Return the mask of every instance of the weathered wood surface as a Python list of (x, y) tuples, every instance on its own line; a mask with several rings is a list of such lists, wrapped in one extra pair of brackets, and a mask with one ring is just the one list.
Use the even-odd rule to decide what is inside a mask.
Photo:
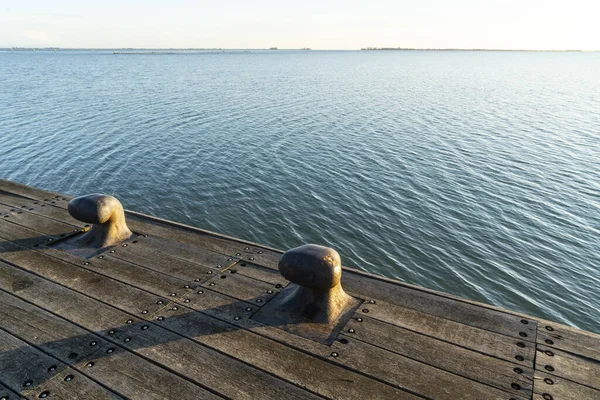
[[(61, 242), (89, 228), (69, 215), (66, 206), (71, 197), (0, 180), (0, 336), (1, 350), (0, 389), (12, 396), (38, 397), (45, 390), (59, 398), (242, 398), (519, 399), (600, 399), (600, 336), (565, 326), (353, 270), (346, 269), (342, 278), (345, 290), (363, 302), (331, 347), (255, 321), (252, 316), (289, 284), (276, 270), (281, 251), (129, 211), (125, 212), (134, 238), (99, 255), (86, 259), (61, 250)], [(66, 370), (80, 378), (77, 385), (54, 378)], [(36, 367), (52, 361), (57, 367), (53, 376)], [(21, 386), (26, 379), (36, 381), (28, 388)]]

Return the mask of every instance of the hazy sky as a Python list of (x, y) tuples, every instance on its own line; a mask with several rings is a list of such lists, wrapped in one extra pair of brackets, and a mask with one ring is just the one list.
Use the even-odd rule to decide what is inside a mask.
[(0, 47), (22, 46), (27, 47), (180, 47), (263, 48), (276, 46), (280, 48), (349, 49), (369, 47), (544, 49), (569, 49), (600, 50), (600, 0), (545, 1), (539, 0), (408, 0), (302, 0), (293, 2), (282, 0), (236, 0), (188, 1), (184, 0), (86, 1), (51, 0), (37, 1), (18, 0), (12, 1), (0, 0)]

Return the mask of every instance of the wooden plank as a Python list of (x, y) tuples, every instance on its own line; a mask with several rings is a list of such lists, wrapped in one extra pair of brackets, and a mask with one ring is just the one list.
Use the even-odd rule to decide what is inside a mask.
[[(211, 399), (222, 398), (128, 351), (118, 343), (107, 341), (95, 334), (78, 327), (14, 296), (0, 290), (0, 328), (24, 340), (49, 355), (78, 370), (83, 370), (96, 381), (128, 398), (149, 399)], [(94, 363), (93, 367), (86, 367), (90, 362)]]
[(10, 389), (1, 383), (0, 384), (0, 399), (5, 400), (10, 400), (23, 399), (23, 397)]
[(12, 181), (0, 179), (0, 189), (5, 191), (36, 200), (61, 201), (69, 201), (72, 197), (62, 194), (33, 187)]
[(71, 399), (91, 398), (98, 399), (117, 399), (121, 397), (98, 384), (86, 376), (64, 364), (58, 360), (34, 348), (24, 341), (1, 329), (0, 330), (0, 380), (11, 390), (29, 398), (39, 398), (43, 392), (50, 398)]
[[(526, 367), (518, 364), (501, 360), (461, 347), (370, 318), (360, 313), (356, 313), (347, 325), (344, 334), (347, 338), (343, 341), (359, 340), (382, 348), (476, 381), (504, 390), (513, 394), (529, 397), (531, 392), (533, 376), (533, 368)], [(343, 349), (346, 346), (337, 346)]]
[(569, 380), (551, 375), (545, 372), (536, 370), (534, 384), (534, 399), (545, 400), (600, 400), (600, 391), (575, 383)]
[(535, 356), (535, 348), (533, 343), (460, 323), (408, 308), (388, 303), (377, 299), (373, 305), (368, 302), (361, 310), (368, 309), (368, 313), (362, 313), (364, 317), (370, 317), (406, 329), (436, 338), (453, 344), (504, 360), (520, 364), (528, 368), (533, 368), (533, 363)]
[(600, 363), (600, 335), (591, 332), (587, 332), (574, 328), (546, 320), (538, 320), (539, 328), (537, 342), (540, 344), (562, 350), (569, 353), (582, 356)]
[(550, 374), (559, 377), (570, 380), (576, 383), (600, 390), (600, 364), (565, 352), (560, 350), (539, 344), (537, 345), (536, 370), (545, 371)]
[[(154, 324), (161, 324), (168, 328), (136, 351), (150, 358), (160, 350), (161, 357), (168, 357), (170, 361), (167, 365), (174, 369), (180, 367), (177, 357), (186, 360), (185, 369), (181, 372), (190, 378), (190, 370), (208, 378), (204, 369), (211, 369), (212, 373), (218, 372), (224, 386), (219, 388), (219, 393), (228, 394), (234, 387), (241, 398), (239, 391), (261, 384), (261, 394), (254, 393), (254, 397), (266, 398), (291, 397), (306, 398), (311, 395), (307, 392), (283, 394), (271, 380), (275, 379), (270, 374), (281, 377), (290, 382), (327, 397), (342, 398), (354, 398), (358, 396), (374, 398), (414, 398), (410, 394), (287, 347), (273, 341), (240, 329), (235, 326), (179, 306), (176, 310), (186, 312), (180, 317), (175, 317), (172, 304), (157, 306), (157, 296), (118, 282), (70, 264), (44, 256), (38, 252), (20, 251), (14, 247), (7, 251), (8, 245), (5, 241), (2, 245), (1, 257), (71, 288), (83, 291), (90, 296), (129, 312), (132, 323), (125, 326), (137, 327), (138, 331), (133, 338), (137, 344), (148, 334), (153, 334), (160, 329)], [(212, 358), (208, 355), (209, 349), (196, 345), (200, 343), (241, 360), (269, 373), (255, 376), (241, 367), (232, 365), (220, 367), (215, 359), (216, 353)], [(51, 310), (83, 326), (88, 320), (76, 321), (73, 315), (65, 315), (65, 304), (73, 304), (74, 299), (61, 299)], [(153, 323), (153, 328), (140, 333), (139, 329), (140, 317)], [(10, 290), (13, 284), (2, 272), (0, 280), (3, 289)], [(36, 292), (26, 299), (33, 302), (40, 301), (39, 284)], [(166, 317), (158, 322), (155, 318), (160, 307)], [(80, 308), (98, 310), (103, 307), (88, 305)], [(176, 332), (195, 341), (190, 341), (180, 336), (173, 338)], [(49, 299), (44, 299), (45, 308), (50, 308)], [(124, 327), (118, 327), (118, 334), (122, 332)], [(54, 287), (52, 291), (58, 291), (61, 287)], [(141, 310), (147, 310), (148, 314), (142, 314)], [(114, 321), (124, 321), (122, 317)], [(216, 389), (214, 381), (211, 387)]]
[(81, 223), (70, 216), (66, 208), (57, 207), (56, 204), (50, 204), (52, 203), (22, 197), (11, 193), (0, 190), (0, 204), (12, 207), (18, 209), (25, 209), (30, 212), (65, 223), (79, 226)]
[(26, 209), (16, 209), (4, 205), (0, 205), (0, 218), (6, 221), (26, 227), (44, 233), (63, 237), (74, 232), (74, 230), (81, 229), (84, 225), (83, 223), (78, 227), (51, 219), (45, 217), (31, 212)]

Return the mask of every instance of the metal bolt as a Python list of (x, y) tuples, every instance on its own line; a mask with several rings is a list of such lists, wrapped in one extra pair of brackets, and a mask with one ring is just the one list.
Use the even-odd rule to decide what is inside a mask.
[(236, 319), (236, 321), (240, 319), (240, 317), (239, 316), (235, 316), (234, 319), (235, 321)]
[(526, 345), (522, 342), (517, 342), (517, 346), (521, 348), (524, 348), (525, 346)]
[(131, 338), (130, 337), (126, 337), (124, 340), (124, 342), (130, 342), (131, 340)]
[(163, 321), (164, 319), (164, 317), (162, 316), (158, 316), (156, 319), (160, 321)]
[(225, 279), (228, 277), (225, 275), (221, 275), (220, 277), (221, 279)]
[(527, 337), (528, 336), (527, 333), (523, 332), (519, 332), (519, 336), (523, 337)]
[(554, 353), (551, 351), (550, 350), (546, 350), (545, 353), (546, 355), (550, 356), (554, 356)]
[(141, 328), (141, 330), (148, 330), (149, 328), (149, 326), (147, 325), (143, 325)]
[(516, 355), (518, 356), (515, 356), (515, 359), (519, 361), (524, 361), (524, 357), (520, 355)]
[(375, 304), (375, 301), (374, 300), (370, 300), (369, 303), (370, 304)]
[(247, 307), (245, 310), (249, 312), (253, 310), (252, 309), (251, 307)]
[(254, 259), (254, 257), (249, 257), (249, 260), (253, 261)]
[(108, 333), (110, 335), (112, 335), (116, 332), (114, 330), (110, 330)]
[(514, 368), (513, 371), (518, 374), (522, 374), (523, 372), (523, 370), (522, 369), (517, 367), (518, 368)]
[(546, 378), (545, 377), (544, 382), (549, 385), (553, 385), (553, 383), (554, 383), (552, 379), (548, 378)]
[(69, 359), (73, 359), (77, 358), (78, 354), (74, 352), (72, 353), (70, 353), (68, 357)]
[(122, 247), (126, 247), (129, 245), (127, 244), (123, 244)]
[(274, 292), (271, 290), (267, 290), (266, 293), (271, 294)]
[(332, 352), (331, 355), (333, 357), (337, 357), (340, 355), (336, 352)]
[(190, 285), (185, 285), (184, 287), (185, 289), (189, 289), (190, 287)]
[(553, 396), (547, 393), (545, 393), (541, 396), (546, 400), (553, 400)]
[(144, 310), (140, 313), (145, 314), (149, 313), (148, 312), (148, 310)]
[(105, 256), (101, 255), (97, 257), (100, 259), (103, 259), (104, 257)]
[(212, 282), (208, 285), (211, 286), (215, 286), (215, 284), (216, 283)]
[(108, 252), (112, 253), (115, 253), (115, 250), (111, 250)]
[(228, 258), (227, 261), (231, 261), (234, 259), (232, 258)]
[(82, 264), (86, 265), (89, 265), (91, 263), (87, 261)]
[(190, 299), (186, 299), (185, 298), (184, 303), (189, 303), (190, 301)]
[(48, 396), (50, 392), (48, 391), (44, 391), (40, 393), (39, 398), (44, 398), (48, 397)]
[(545, 343), (546, 343), (550, 345), (554, 344), (553, 340), (549, 339), (545, 339)]
[(367, 309), (363, 309), (363, 311), (362, 309), (363, 313), (367, 313), (370, 311)]
[(90, 341), (90, 346), (92, 346), (92, 347), (97, 345), (97, 342), (96, 341), (92, 341), (91, 343)]
[(237, 253), (234, 255), (238, 256), (241, 256), (241, 253)]
[(263, 254), (263, 252), (264, 251), (260, 250), (259, 249), (258, 254)]
[(358, 322), (362, 322), (364, 320), (360, 317), (359, 317), (355, 320)]
[(218, 267), (216, 268), (222, 268), (222, 265), (220, 264), (216, 266)]
[(344, 338), (343, 338), (339, 340), (341, 342), (339, 343), (346, 344), (348, 343), (348, 340)]
[(249, 250), (249, 247), (246, 247), (243, 249), (248, 250)]
[(94, 366), (94, 362), (88, 362), (85, 366), (89, 368), (93, 367)]
[(264, 301), (261, 299), (257, 299), (256, 301), (257, 303), (261, 303)]
[(23, 385), (25, 387), (30, 387), (32, 385), (32, 381), (30, 380), (26, 381), (25, 381)]
[(528, 320), (524, 319), (521, 319), (520, 323), (521, 322), (523, 324), (528, 324), (529, 323)]
[(105, 351), (109, 354), (110, 354), (114, 352), (114, 349), (112, 348), (110, 348)]
[(511, 387), (515, 390), (520, 390), (521, 388), (521, 386), (519, 384), (515, 383), (511, 383)]
[(551, 366), (551, 365), (547, 365), (544, 367), (547, 371), (552, 372), (555, 370), (554, 367)]
[(130, 319), (125, 322), (128, 324), (132, 324), (133, 322), (134, 321)]
[(355, 333), (355, 330), (352, 328), (351, 328), (347, 331), (350, 333)]
[(170, 295), (171, 297), (175, 297), (176, 295), (176, 293), (171, 293)]
[(177, 308), (179, 307), (176, 306), (172, 307), (173, 312), (174, 311), (177, 311), (179, 309)]
[(554, 331), (554, 328), (550, 326), (546, 326), (545, 329), (549, 331)]
[(197, 290), (197, 294), (203, 294), (204, 293), (203, 290), (199, 290), (198, 292)]
[(206, 272), (208, 273), (206, 274), (211, 274), (214, 272), (210, 270)]
[(53, 365), (49, 367), (48, 370), (50, 372), (52, 372), (56, 370), (57, 368), (57, 366), (55, 365)]
[(200, 282), (200, 280), (201, 279), (197, 278), (193, 280), (196, 282)]
[(283, 286), (281, 284), (277, 284), (276, 283), (275, 288), (280, 288)]
[(68, 382), (72, 380), (75, 377), (72, 375), (67, 375), (64, 379), (64, 381)]

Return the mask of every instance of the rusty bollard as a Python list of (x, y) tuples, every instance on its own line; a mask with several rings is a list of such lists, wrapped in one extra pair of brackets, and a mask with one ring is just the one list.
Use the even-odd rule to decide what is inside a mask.
[(68, 204), (68, 210), (71, 216), (78, 220), (89, 224), (93, 224), (90, 230), (74, 240), (73, 244), (80, 247), (100, 249), (116, 245), (130, 238), (132, 233), (127, 226), (123, 207), (119, 200), (112, 196), (101, 194), (91, 194), (72, 199)]
[(330, 343), (351, 316), (353, 311), (359, 306), (360, 300), (348, 295), (343, 289), (341, 283), (342, 269), (341, 260), (338, 252), (330, 248), (312, 244), (308, 244), (289, 250), (283, 254), (279, 261), (278, 266), (280, 273), (291, 283), (271, 301), (261, 309), (256, 318), (262, 322), (272, 325), (277, 325), (284, 329), (299, 335), (323, 342)]

